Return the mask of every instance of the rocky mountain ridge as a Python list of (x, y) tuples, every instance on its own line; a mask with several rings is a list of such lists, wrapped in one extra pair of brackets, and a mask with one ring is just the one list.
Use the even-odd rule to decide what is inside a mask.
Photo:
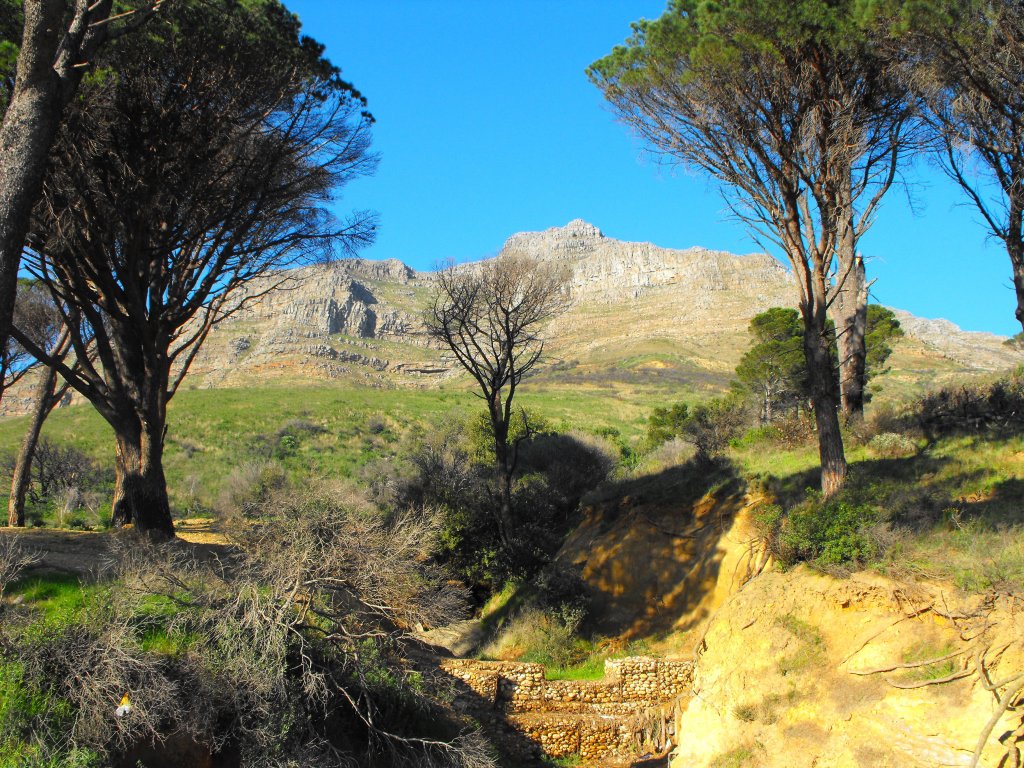
[[(615, 381), (716, 391), (724, 387), (748, 342), (747, 325), (752, 316), (772, 306), (793, 306), (795, 295), (788, 270), (767, 254), (738, 255), (696, 247), (680, 250), (608, 238), (595, 226), (577, 218), (563, 227), (511, 235), (500, 252), (563, 262), (570, 271), (571, 308), (551, 324), (547, 355), (559, 377), (571, 383), (605, 384)], [(240, 309), (214, 329), (192, 367), (187, 387), (258, 386), (272, 381), (347, 380), (374, 386), (432, 386), (437, 379), (459, 374), (455, 366), (426, 337), (423, 319), (434, 287), (433, 273), (417, 272), (398, 260), (347, 259), (273, 275), (254, 283), (238, 299)], [(902, 312), (898, 314), (907, 332), (904, 363), (896, 354), (893, 366), (915, 382), (935, 382), (937, 373), (999, 371), (1018, 365), (1022, 355), (996, 335), (965, 332), (947, 321), (924, 320)], [(23, 412), (31, 404), (28, 386), (8, 393), (0, 408), (5, 413)]]

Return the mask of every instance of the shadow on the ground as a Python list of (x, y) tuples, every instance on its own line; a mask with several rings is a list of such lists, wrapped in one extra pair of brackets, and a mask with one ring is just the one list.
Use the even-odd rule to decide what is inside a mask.
[(719, 544), (746, 500), (746, 486), (733, 463), (720, 459), (688, 462), (653, 474), (610, 483), (588, 498), (583, 522), (568, 539), (558, 558), (579, 568), (588, 589), (593, 614), (590, 626), (595, 632), (630, 639), (676, 630), (685, 631), (700, 622), (708, 612), (698, 608), (718, 583), (724, 551)]

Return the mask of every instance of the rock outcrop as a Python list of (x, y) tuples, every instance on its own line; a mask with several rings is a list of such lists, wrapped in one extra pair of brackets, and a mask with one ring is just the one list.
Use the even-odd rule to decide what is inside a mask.
[(989, 333), (964, 331), (948, 320), (919, 318), (903, 310), (893, 310), (908, 335), (941, 352), (945, 357), (969, 368), (988, 370), (1008, 369), (1024, 361), (1020, 348), (1007, 345), (1005, 337)]
[(662, 248), (649, 243), (625, 242), (605, 237), (598, 227), (578, 219), (563, 227), (552, 228), (542, 232), (524, 232), (513, 235), (505, 243), (501, 253), (519, 253), (541, 259), (563, 262), (572, 269), (572, 293), (578, 300), (611, 302), (639, 298), (651, 289), (664, 286), (677, 286), (692, 294), (739, 291), (774, 301), (779, 294), (790, 290), (788, 271), (775, 259), (762, 253), (743, 256), (697, 247), (680, 250)]

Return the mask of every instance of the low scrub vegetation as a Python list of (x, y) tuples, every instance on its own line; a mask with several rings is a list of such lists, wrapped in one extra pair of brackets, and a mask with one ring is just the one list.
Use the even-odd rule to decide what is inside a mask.
[(984, 386), (960, 387), (937, 392), (899, 409), (881, 408), (855, 427), (848, 483), (840, 493), (827, 501), (806, 490), (813, 481), (814, 451), (793, 449), (772, 456), (773, 471), (762, 470), (762, 459), (746, 440), (738, 442), (735, 456), (771, 500), (754, 515), (762, 536), (783, 566), (805, 561), (822, 568), (876, 567), (905, 578), (919, 577), (952, 581), (965, 590), (978, 592), (1024, 588), (1022, 537), (1024, 518), (1020, 505), (1024, 474), (1020, 459), (1024, 443), (1023, 428), (1014, 426), (1011, 403), (1019, 390), (1020, 373)]
[[(103, 765), (165, 738), (183, 739), (208, 751), (235, 754), (246, 765), (492, 765), (484, 742), (432, 697), (430, 686), (402, 661), (402, 641), (408, 628), (447, 623), (461, 615), (466, 597), (430, 559), (439, 526), (432, 517), (384, 514), (350, 490), (329, 485), (302, 489), (283, 488), (249, 510), (244, 524), (234, 528), (236, 548), (228, 561), (200, 561), (175, 548), (154, 548), (134, 542), (117, 555), (115, 569), (99, 582), (81, 585), (65, 578), (12, 582), (9, 587), (22, 601), (4, 607), (0, 671), (3, 753), (28, 760), (4, 765)], [(9, 546), (3, 571), (9, 580), (24, 556)], [(113, 717), (119, 701), (127, 710)]]

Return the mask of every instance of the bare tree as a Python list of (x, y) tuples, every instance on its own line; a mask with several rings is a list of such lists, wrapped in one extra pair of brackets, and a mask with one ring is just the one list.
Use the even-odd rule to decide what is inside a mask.
[(544, 346), (542, 332), (546, 323), (566, 306), (568, 273), (559, 265), (516, 254), (503, 254), (494, 259), (475, 264), (459, 266), (449, 264), (436, 274), (436, 291), (427, 321), (429, 335), (449, 350), (460, 365), (473, 377), (486, 404), (494, 441), (497, 494), (497, 523), (502, 541), (510, 542), (515, 526), (511, 497), (512, 480), (517, 458), (517, 443), (508, 439), (513, 399), (520, 383), (540, 362)]
[[(35, 389), (31, 417), (14, 465), (11, 488), (8, 504), (8, 526), (24, 526), (26, 496), (31, 483), (33, 459), (45, 420), (68, 392), (70, 385), (58, 375), (56, 364), (66, 362), (72, 350), (70, 334), (62, 319), (62, 312), (55, 306), (48, 290), (40, 284), (24, 282), (18, 294), (14, 317), (15, 325), (52, 359), (54, 363), (32, 365), (22, 358), (28, 354), (20, 344), (9, 344), (9, 348), (17, 351), (11, 356), (16, 362), (8, 380), (12, 382), (26, 373), (35, 372), (38, 377)], [(91, 339), (87, 335), (85, 348), (88, 354), (92, 352)], [(80, 368), (77, 359), (68, 363), (75, 372)], [(82, 328), (83, 333), (89, 334), (88, 328)]]
[(927, 107), (923, 113), (937, 140), (942, 168), (959, 184), (982, 217), (990, 232), (1003, 243), (1010, 259), (1017, 306), (1014, 314), (1024, 329), (1024, 6), (1014, 0), (940, 3), (945, 11), (920, 26), (917, 37), (921, 47), (923, 65), (916, 68), (916, 86)]
[[(587, 73), (626, 123), (665, 158), (704, 170), (722, 182), (729, 205), (759, 241), (779, 246), (794, 270), (804, 328), (804, 349), (818, 434), (823, 494), (833, 495), (845, 481), (846, 463), (837, 412), (839, 402), (830, 350), (829, 312), (837, 294), (848, 290), (847, 281), (856, 279), (855, 240), (870, 222), (879, 201), (895, 175), (906, 109), (898, 88), (890, 86), (885, 68), (870, 53), (872, 37), (859, 23), (851, 3), (770, 2), (754, 9), (742, 3), (700, 4), (678, 0), (659, 20), (637, 22), (628, 44), (591, 66)], [(837, 251), (848, 256), (835, 275)], [(850, 304), (856, 314), (856, 292)]]
[[(25, 243), (32, 209), (38, 197), (46, 167), (47, 155), (61, 122), (64, 110), (75, 94), (84, 74), (100, 46), (134, 28), (159, 8), (163, 0), (136, 3), (133, 9), (113, 15), (114, 0), (26, 0), (22, 3), (23, 25), (15, 76), (3, 99), (6, 108), (0, 128), (0, 349), (5, 349), (11, 326), (20, 257)], [(15, 5), (5, 1), (0, 11), (14, 15)]]
[[(375, 168), (375, 158), (368, 150), (372, 118), (365, 110), (365, 100), (322, 56), (323, 47), (299, 35), (298, 20), (274, 2), (254, 7), (212, 1), (173, 3), (147, 29), (146, 39), (132, 35), (105, 49), (101, 62), (120, 74), (95, 83), (75, 105), (55, 145), (25, 260), (27, 269), (50, 290), (70, 332), (79, 371), (56, 361), (16, 330), (17, 339), (40, 360), (53, 364), (66, 381), (92, 403), (114, 430), (116, 443), (113, 524), (174, 536), (162, 462), (167, 407), (213, 325), (288, 279), (281, 269), (357, 248), (373, 239), (374, 216), (360, 213), (340, 224), (325, 211), (340, 185)], [(89, 360), (84, 347), (86, 326), (95, 332), (96, 364)], [(217, 24), (209, 24), (210, 14), (219, 7)]]

